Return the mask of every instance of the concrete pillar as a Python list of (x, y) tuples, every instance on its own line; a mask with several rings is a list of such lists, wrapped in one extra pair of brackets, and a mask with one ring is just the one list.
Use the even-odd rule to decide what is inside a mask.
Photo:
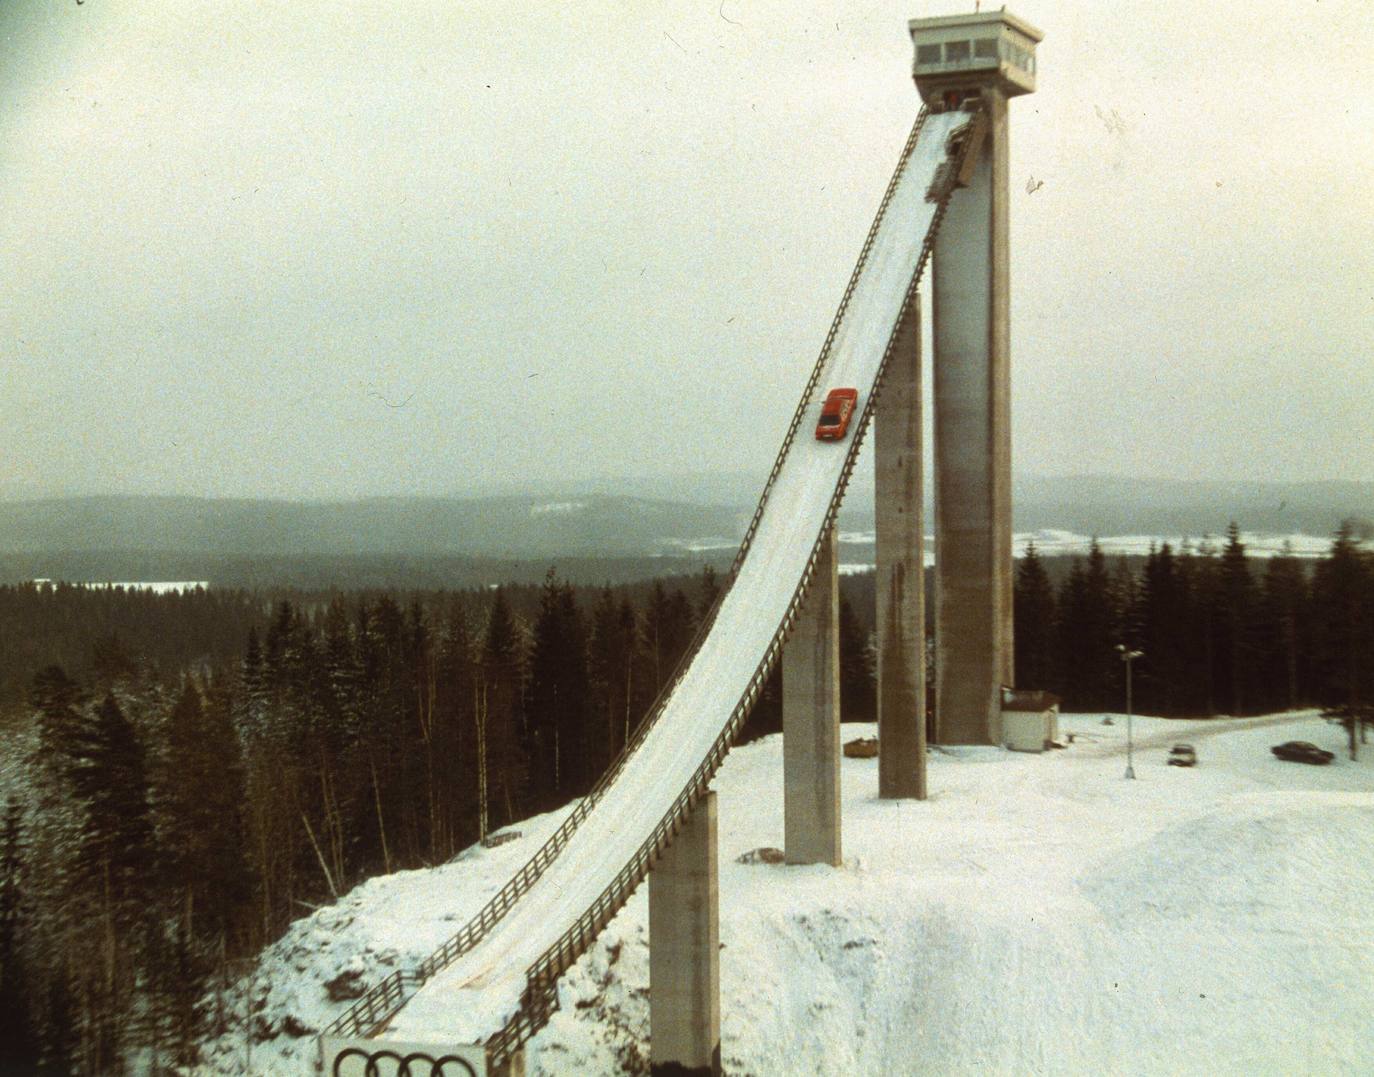
[(1013, 684), (1009, 344), (1008, 161), (1006, 100), (995, 87), (981, 91), (990, 123), (969, 187), (954, 192), (934, 249), (934, 439), (935, 443), (937, 740), (946, 744), (995, 744), (1000, 742), (1000, 686)]
[(926, 799), (925, 656), (924, 549), (920, 300), (913, 294), (888, 363), (875, 413), (875, 520), (878, 665), (879, 797)]
[(822, 541), (819, 558), (804, 603), (783, 650), (782, 663), (783, 692), (785, 853), (787, 864), (825, 863), (838, 866), (841, 862), (840, 781), (840, 724), (838, 624), (838, 561), (834, 529)]
[(680, 1077), (721, 1074), (720, 1047), (717, 810), (715, 793), (707, 792), (651, 872), (649, 877), (651, 1074)]

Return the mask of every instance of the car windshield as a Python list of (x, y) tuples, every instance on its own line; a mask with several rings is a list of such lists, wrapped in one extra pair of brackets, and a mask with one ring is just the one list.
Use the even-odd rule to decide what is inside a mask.
[(834, 426), (839, 424), (840, 418), (838, 414), (832, 413), (826, 413), (821, 416), (819, 423), (820, 426)]

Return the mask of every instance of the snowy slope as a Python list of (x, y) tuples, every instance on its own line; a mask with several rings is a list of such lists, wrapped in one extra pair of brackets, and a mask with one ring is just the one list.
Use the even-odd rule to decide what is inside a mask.
[[(1324, 1074), (1369, 1072), (1374, 950), (1366, 924), (1374, 881), (1374, 745), (1364, 760), (1317, 768), (1278, 762), (1267, 749), (1283, 739), (1308, 739), (1338, 751), (1342, 732), (1308, 714), (1271, 719), (1174, 722), (1136, 718), (1136, 782), (1124, 781), (1124, 719), (1103, 727), (1095, 716), (1069, 716), (1060, 727), (1077, 735), (1066, 750), (1036, 757), (976, 748), (932, 752), (929, 802), (883, 802), (876, 799), (876, 760), (844, 760), (845, 865), (840, 869), (739, 864), (735, 858), (752, 848), (782, 845), (781, 740), (776, 737), (736, 750), (719, 773), (723, 1058), (731, 1074), (1189, 1074)], [(439, 869), (374, 880), (302, 923), (265, 957), (256, 982), (265, 1024), (297, 1031), (248, 1049), (240, 1034), (225, 1036), (206, 1072), (307, 1074), (317, 1030), (347, 1005), (327, 1003), (324, 984), (351, 967), (382, 975), (408, 955), (421, 955), (485, 899), (558, 821), (556, 813), (525, 824), (522, 840)], [(636, 1073), (647, 1049), (647, 902), (642, 888), (561, 984), (561, 1010), (527, 1048), (531, 1075)], [(1192, 771), (1165, 766), (1167, 747), (1179, 739), (1196, 745), (1200, 762)], [(872, 729), (846, 726), (846, 738)]]

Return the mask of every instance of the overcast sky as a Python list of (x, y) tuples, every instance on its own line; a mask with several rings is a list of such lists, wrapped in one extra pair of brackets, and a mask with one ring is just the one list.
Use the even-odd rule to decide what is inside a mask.
[[(767, 470), (919, 104), (910, 77), (909, 17), (969, 10), (971, 3), (877, 2), (354, 0), (2, 0), (0, 37), (0, 492), (174, 492), (220, 496), (328, 497), (461, 491), (496, 482), (725, 469)], [(1374, 479), (1374, 98), (1368, 87), (1374, 8), (1367, 0), (1022, 2), (1012, 9), (1042, 29), (1039, 93), (1012, 102), (1013, 456), (1021, 474), (1118, 473), (1170, 478)]]

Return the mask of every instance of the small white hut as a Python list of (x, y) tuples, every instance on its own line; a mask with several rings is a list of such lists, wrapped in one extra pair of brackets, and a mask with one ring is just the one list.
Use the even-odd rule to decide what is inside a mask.
[(1002, 692), (1002, 711), (1003, 744), (1010, 750), (1030, 752), (1042, 752), (1058, 739), (1059, 697), (1045, 691), (1019, 690), (1003, 687)]

